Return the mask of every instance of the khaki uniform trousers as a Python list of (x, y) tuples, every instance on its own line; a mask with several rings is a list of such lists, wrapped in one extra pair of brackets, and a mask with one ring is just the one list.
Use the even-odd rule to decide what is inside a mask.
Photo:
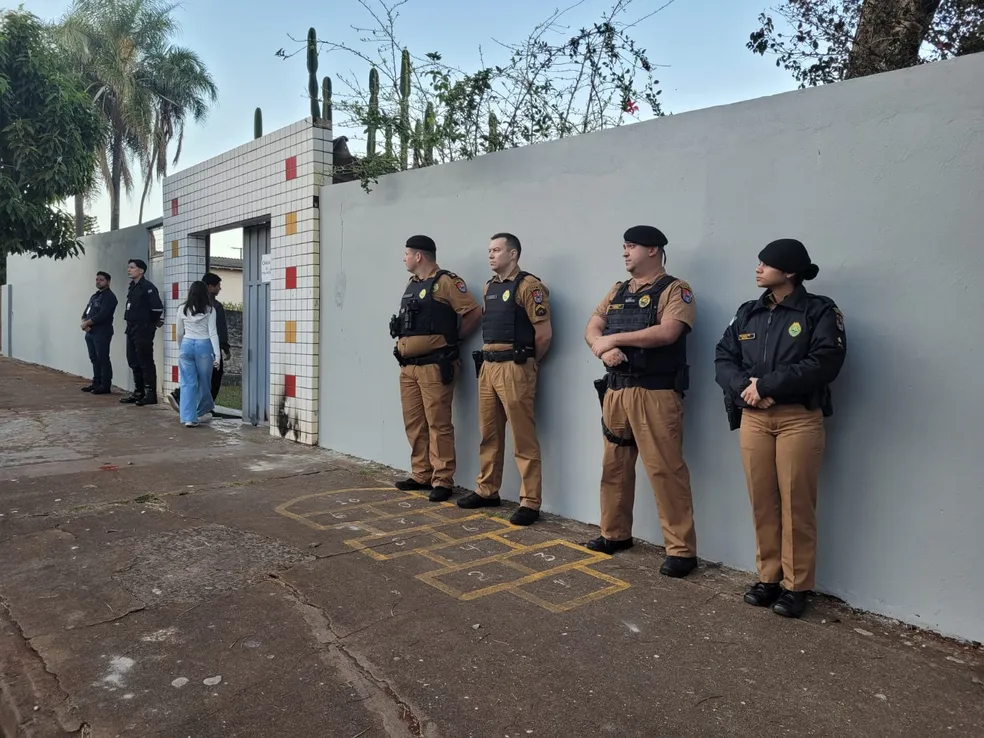
[(603, 420), (608, 429), (619, 438), (635, 440), (636, 446), (618, 446), (605, 439), (601, 483), (601, 532), (608, 540), (625, 540), (632, 537), (632, 530), (637, 458), (641, 457), (653, 489), (667, 555), (690, 558), (696, 556), (696, 541), (689, 469), (683, 457), (683, 401), (675, 390), (651, 390), (638, 387), (607, 391), (603, 401)]
[(778, 405), (765, 410), (743, 408), (740, 432), (741, 453), (754, 520), (757, 549), (757, 568), (760, 581), (767, 583), (781, 582), (785, 589), (793, 591), (810, 591), (815, 585), (815, 553), (817, 537), (816, 508), (819, 474), (825, 443), (825, 433), (821, 409), (807, 410), (803, 405)]
[[(451, 488), (456, 468), (455, 441), (452, 419), (452, 407), (454, 384), (442, 385), (439, 364), (403, 366), (400, 371), (400, 384), (402, 408), (406, 433), (411, 449), (411, 466), (412, 478), (420, 483)], [(459, 374), (460, 360), (453, 362), (455, 379)]]
[(540, 510), (542, 491), (542, 467), (540, 447), (536, 432), (534, 409), (538, 372), (537, 364), (531, 358), (521, 365), (512, 361), (496, 362), (485, 361), (482, 365), (479, 378), (480, 466), (476, 493), (483, 497), (494, 497), (501, 488), (505, 446), (505, 427), (507, 420), (511, 427), (516, 465), (522, 480), (520, 506)]

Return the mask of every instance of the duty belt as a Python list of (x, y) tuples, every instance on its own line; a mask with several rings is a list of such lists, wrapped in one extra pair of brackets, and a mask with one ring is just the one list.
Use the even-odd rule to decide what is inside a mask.
[(608, 387), (613, 390), (623, 389), (633, 387), (639, 387), (650, 390), (672, 390), (676, 388), (675, 375), (631, 375), (619, 374), (615, 372), (608, 372)]
[(415, 357), (403, 357), (395, 346), (393, 352), (397, 361), (400, 366), (425, 365), (435, 364), (445, 361), (453, 361), (459, 359), (459, 350), (457, 346), (454, 346), (433, 351), (423, 355)]
[(533, 356), (535, 351), (531, 348), (517, 348), (515, 349), (508, 349), (496, 351), (484, 350), (476, 353), (480, 353), (483, 361), (487, 361), (493, 363), (498, 363), (502, 362), (524, 360)]

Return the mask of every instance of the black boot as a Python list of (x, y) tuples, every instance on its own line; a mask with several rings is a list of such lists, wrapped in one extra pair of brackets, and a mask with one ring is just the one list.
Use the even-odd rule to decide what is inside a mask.
[(743, 598), (745, 602), (751, 605), (762, 607), (769, 607), (779, 598), (782, 593), (781, 587), (779, 583), (770, 583), (756, 582), (746, 593)]
[(458, 506), (465, 509), (474, 509), (482, 507), (495, 507), (501, 505), (501, 500), (497, 494), (491, 497), (483, 497), (474, 492), (472, 492), (456, 501)]
[(698, 567), (698, 557), (689, 557), (667, 556), (659, 571), (663, 575), (676, 578), (684, 577), (694, 570)]
[(155, 390), (149, 390), (134, 403), (138, 406), (154, 405), (158, 404), (158, 398)]
[(429, 501), (436, 502), (443, 502), (451, 498), (453, 492), (451, 488), (438, 486), (433, 488), (428, 497)]
[(433, 486), (429, 483), (418, 482), (411, 477), (394, 483), (395, 488), (402, 491), (412, 491), (431, 490)]
[(793, 618), (798, 618), (804, 613), (808, 593), (804, 591), (792, 591), (784, 590), (772, 608), (774, 612), (784, 617)]
[(135, 391), (122, 397), (119, 402), (123, 404), (134, 404), (143, 398), (143, 391), (139, 392)]
[(634, 545), (631, 537), (623, 540), (610, 540), (600, 536), (587, 542), (584, 546), (590, 550), (612, 555), (618, 551), (630, 548)]

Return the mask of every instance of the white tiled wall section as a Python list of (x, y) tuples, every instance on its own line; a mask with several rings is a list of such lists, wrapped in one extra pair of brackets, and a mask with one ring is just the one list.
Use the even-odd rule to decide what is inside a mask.
[[(165, 284), (158, 285), (166, 299), (165, 352), (165, 392), (177, 386), (174, 380), (179, 348), (173, 337), (178, 306), (185, 298), (191, 282), (201, 278), (205, 270), (205, 239), (195, 234), (237, 226), (254, 219), (269, 218), (273, 272), (271, 283), (271, 330), (270, 422), (271, 434), (314, 445), (318, 440), (320, 214), (313, 201), (330, 175), (332, 145), (330, 129), (312, 125), (310, 117), (166, 178), (164, 185)], [(171, 297), (176, 283), (178, 299)], [(177, 256), (171, 249), (177, 241)], [(176, 199), (176, 215), (171, 209)]]

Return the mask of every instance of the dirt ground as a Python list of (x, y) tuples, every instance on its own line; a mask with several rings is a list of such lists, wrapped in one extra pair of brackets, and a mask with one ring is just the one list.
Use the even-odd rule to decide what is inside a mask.
[(748, 736), (984, 736), (984, 651), (851, 610), (831, 600), (815, 600), (805, 619), (791, 621), (741, 602), (751, 576), (708, 562), (684, 581), (658, 575), (663, 550), (645, 544), (610, 558), (578, 546), (598, 530), (550, 515), (526, 530), (509, 525), (510, 505), (492, 514), (467, 511), (391, 487), (400, 472), (283, 441), (232, 418), (185, 430), (167, 406), (139, 408), (79, 392), (83, 380), (0, 358), (0, 736), (335, 738), (512, 738)]

